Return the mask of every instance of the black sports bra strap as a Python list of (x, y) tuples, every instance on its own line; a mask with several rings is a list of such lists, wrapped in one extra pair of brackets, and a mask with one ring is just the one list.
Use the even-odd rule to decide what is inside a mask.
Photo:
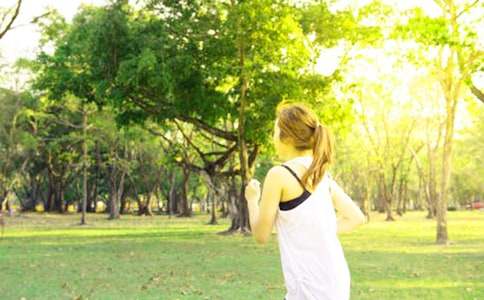
[(287, 166), (283, 164), (280, 165), (284, 167), (298, 180), (298, 181), (301, 185), (304, 190), (306, 190), (305, 186), (304, 185), (300, 179), (297, 175), (292, 169)]

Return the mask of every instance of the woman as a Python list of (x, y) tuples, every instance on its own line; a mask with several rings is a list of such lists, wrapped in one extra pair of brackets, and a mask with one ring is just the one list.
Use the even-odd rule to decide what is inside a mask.
[[(254, 179), (246, 186), (245, 195), (248, 205), (250, 223), (253, 235), (258, 243), (265, 244), (271, 234), (274, 221), (276, 225), (283, 274), (287, 291), (284, 300), (347, 300), (350, 296), (350, 274), (337, 233), (347, 232), (366, 222), (365, 216), (354, 202), (330, 176), (327, 170), (333, 155), (333, 143), (328, 129), (319, 122), (317, 116), (303, 104), (283, 104), (278, 106), (274, 132), (274, 143), (277, 154), (285, 163), (272, 167), (267, 173), (261, 194), (259, 182)], [(342, 217), (337, 218), (335, 208)], [(257, 203), (261, 195), (260, 208)]]

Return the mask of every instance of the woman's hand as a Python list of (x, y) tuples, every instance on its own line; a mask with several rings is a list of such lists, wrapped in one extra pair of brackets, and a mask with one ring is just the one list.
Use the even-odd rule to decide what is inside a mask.
[(249, 183), (247, 185), (245, 189), (245, 197), (247, 202), (257, 202), (259, 199), (261, 194), (260, 183), (257, 179), (251, 179)]

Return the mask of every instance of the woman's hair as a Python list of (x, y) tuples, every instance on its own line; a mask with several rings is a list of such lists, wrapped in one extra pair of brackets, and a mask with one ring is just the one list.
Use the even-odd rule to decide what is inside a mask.
[(322, 179), (329, 166), (333, 161), (334, 145), (332, 136), (327, 127), (323, 126), (319, 121), (317, 116), (312, 110), (301, 103), (292, 103), (282, 102), (278, 106), (276, 112), (278, 120), (278, 125), (280, 129), (280, 140), (287, 143), (291, 143), (296, 149), (301, 151), (309, 149), (313, 149), (313, 160), (310, 166), (301, 179), (305, 187), (315, 188)]

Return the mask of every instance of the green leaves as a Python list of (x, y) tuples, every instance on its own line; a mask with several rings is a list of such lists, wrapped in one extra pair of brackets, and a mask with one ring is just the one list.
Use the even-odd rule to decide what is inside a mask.
[(422, 44), (429, 46), (437, 46), (457, 43), (459, 42), (452, 39), (447, 20), (443, 17), (433, 18), (425, 15), (421, 9), (415, 9), (407, 24), (397, 26), (393, 34), (393, 38), (413, 39)]
[[(37, 77), (35, 87), (46, 92), (48, 97), (60, 101), (68, 95), (74, 95), (82, 101), (94, 102), (101, 106), (112, 106), (118, 124), (143, 123), (151, 119), (161, 124), (175, 119), (203, 121), (204, 125), (227, 132), (227, 124), (237, 124), (242, 78), (247, 80), (247, 116), (245, 134), (249, 145), (269, 143), (277, 103), (284, 99), (295, 99), (334, 109), (334, 113), (327, 112), (326, 122), (337, 122), (348, 115), (328, 94), (330, 85), (337, 77), (325, 77), (313, 73), (308, 66), (315, 58), (316, 48), (307, 35), (308, 30), (318, 30), (318, 38), (331, 44), (359, 28), (356, 20), (349, 13), (333, 14), (322, 4), (302, 9), (291, 5), (284, 1), (260, 0), (226, 2), (218, 1), (191, 1), (189, 6), (184, 1), (148, 1), (145, 8), (137, 10), (120, 1), (104, 7), (83, 6), (74, 18), (72, 24), (57, 25), (45, 30), (45, 37), (56, 46), (53, 54), (41, 53), (36, 60)], [(324, 27), (331, 22), (337, 29)]]
[(374, 1), (355, 12), (348, 10), (339, 11), (333, 13), (327, 3), (323, 2), (302, 7), (299, 19), (303, 29), (306, 34), (315, 34), (314, 44), (329, 48), (336, 46), (339, 41), (346, 40), (352, 44), (369, 45), (378, 41), (382, 38), (381, 28), (377, 25), (364, 25), (362, 20), (377, 11), (380, 13), (389, 9), (377, 1)]

